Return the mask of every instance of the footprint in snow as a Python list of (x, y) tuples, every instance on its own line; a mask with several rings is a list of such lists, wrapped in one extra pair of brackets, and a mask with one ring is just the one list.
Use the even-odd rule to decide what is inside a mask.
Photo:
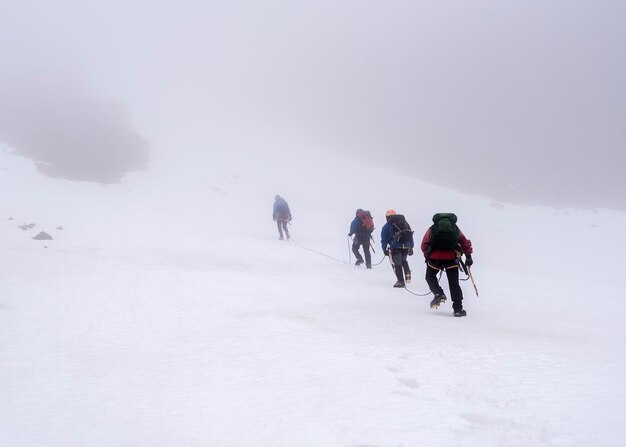
[(405, 386), (414, 389), (420, 388), (418, 383), (415, 379), (398, 377), (396, 380), (401, 384)]

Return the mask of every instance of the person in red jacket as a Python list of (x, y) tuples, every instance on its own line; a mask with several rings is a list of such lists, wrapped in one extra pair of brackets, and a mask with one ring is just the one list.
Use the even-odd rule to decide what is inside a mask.
[(433, 225), (425, 232), (421, 245), (421, 249), (424, 254), (427, 265), (425, 279), (434, 297), (430, 304), (432, 309), (437, 309), (447, 299), (437, 279), (437, 274), (442, 270), (446, 272), (455, 317), (461, 317), (466, 316), (466, 312), (463, 308), (463, 294), (459, 282), (459, 261), (461, 254), (465, 254), (466, 258), (465, 264), (469, 268), (473, 263), (472, 255), (473, 249), (471, 242), (456, 225), (457, 217), (452, 213), (438, 213), (433, 216)]

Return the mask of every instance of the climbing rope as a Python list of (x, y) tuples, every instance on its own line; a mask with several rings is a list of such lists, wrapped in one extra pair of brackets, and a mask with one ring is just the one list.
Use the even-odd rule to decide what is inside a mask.
[(429, 291), (429, 292), (422, 294), (416, 293), (410, 290), (405, 285), (404, 289), (411, 294), (416, 296), (420, 296), (421, 297), (430, 295), (432, 292)]
[(345, 264), (345, 260), (341, 260), (334, 257), (318, 251), (309, 248), (302, 245), (298, 243), (292, 238), (291, 240), (292, 244), (293, 244), (302, 249), (318, 255), (332, 260), (340, 263)]
[(384, 262), (386, 256), (383, 255), (383, 257), (380, 262), (373, 264), (372, 265), (372, 266), (376, 266), (379, 265)]
[[(416, 293), (408, 289), (405, 283), (405, 285), (404, 289), (409, 293), (416, 296), (427, 296), (433, 292), (430, 292), (422, 294)], [(395, 267), (391, 256), (388, 256), (392, 270), (394, 273), (395, 275)], [(438, 281), (441, 277), (441, 273), (440, 273)]]

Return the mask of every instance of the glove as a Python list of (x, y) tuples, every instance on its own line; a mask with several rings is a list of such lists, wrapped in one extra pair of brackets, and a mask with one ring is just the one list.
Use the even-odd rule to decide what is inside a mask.
[(409, 248), (408, 253), (409, 256), (412, 256), (414, 254), (413, 249), (414, 248)]
[(350, 233), (349, 232), (348, 237), (351, 237), (352, 235), (352, 233)]
[(465, 264), (467, 267), (471, 267), (473, 264), (473, 260), (471, 255), (469, 253), (467, 256), (466, 254)]
[(385, 249), (387, 250), (383, 250), (385, 251), (383, 252), (385, 256), (389, 256), (389, 250)]

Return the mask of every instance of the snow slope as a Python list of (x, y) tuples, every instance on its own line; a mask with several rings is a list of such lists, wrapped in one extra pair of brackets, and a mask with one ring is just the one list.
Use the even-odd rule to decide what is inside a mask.
[[(0, 187), (2, 191), (0, 238), (0, 444), (10, 446), (379, 446), (623, 446), (620, 423), (625, 413), (625, 307), (621, 290), (621, 255), (626, 251), (626, 215), (615, 211), (559, 211), (546, 208), (510, 206), (436, 187), (374, 167), (325, 154), (303, 155), (288, 170), (259, 156), (201, 156), (156, 163), (151, 171), (130, 176), (120, 185), (105, 186), (46, 178), (37, 174), (29, 161), (0, 151)], [(372, 271), (349, 265), (347, 231), (356, 207), (370, 208), (379, 229), (387, 207), (404, 213), (420, 239), (435, 211), (455, 211), (460, 225), (475, 245), (475, 276), (481, 297), (476, 298), (469, 283), (463, 283), (468, 318), (452, 319), (450, 303), (434, 312), (427, 307), (430, 299), (392, 288), (394, 277), (377, 243)], [(289, 201), (293, 211), (292, 242), (279, 242), (271, 215), (272, 199), (277, 192)], [(426, 293), (423, 262), (418, 254), (409, 259), (415, 275), (410, 291)], [(42, 229), (55, 236), (53, 242), (30, 239)], [(18, 224), (36, 222), (33, 230), (19, 230)]]

